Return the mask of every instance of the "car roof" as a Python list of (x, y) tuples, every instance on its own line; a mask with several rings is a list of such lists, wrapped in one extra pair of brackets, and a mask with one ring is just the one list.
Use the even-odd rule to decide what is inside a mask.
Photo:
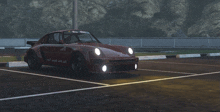
[[(61, 33), (67, 31), (87, 31), (85, 30), (74, 29), (70, 29), (68, 30), (59, 30), (48, 33), (43, 36), (44, 38), (47, 34), (48, 35), (52, 33)], [(88, 30), (87, 32), (89, 32)]]
[[(50, 33), (48, 33), (41, 38), (43, 38), (47, 35), (51, 34), (52, 33), (62, 33), (66, 31), (83, 31), (91, 33), (89, 31), (76, 29), (70, 29), (68, 30), (62, 30), (54, 31)], [(94, 37), (97, 41), (101, 43), (95, 36)], [(92, 32), (91, 34), (93, 35)]]
[[(70, 29), (68, 30), (61, 30), (50, 32), (53, 33), (59, 33), (57, 32), (61, 33), (67, 31), (86, 31), (84, 30), (74, 29)], [(49, 32), (48, 34), (50, 34)]]

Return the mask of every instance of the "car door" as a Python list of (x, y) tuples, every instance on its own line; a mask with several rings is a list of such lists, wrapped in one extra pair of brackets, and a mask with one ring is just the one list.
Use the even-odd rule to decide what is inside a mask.
[(55, 52), (54, 44), (55, 46), (57, 42), (58, 41), (54, 40), (54, 33), (49, 34), (46, 36), (48, 36), (47, 40), (43, 46), (42, 45), (41, 50), (42, 56), (46, 64), (52, 64), (52, 65), (56, 63), (55, 61), (56, 59), (54, 55), (54, 50)]
[[(62, 65), (64, 66), (69, 64), (67, 63), (71, 54), (71, 48), (69, 48), (68, 49), (67, 44), (64, 43), (64, 44), (58, 42), (58, 44), (54, 45), (54, 56), (56, 56), (57, 61), (56, 65)], [(55, 33), (54, 36), (55, 40), (63, 40), (62, 35), (63, 37), (62, 33)]]
[(43, 59), (46, 64), (47, 60), (48, 59), (50, 58), (48, 57), (49, 55), (48, 56), (49, 49), (48, 45), (49, 46), (48, 40), (49, 36), (49, 34), (48, 34), (44, 36), (41, 41), (40, 51)]
[(63, 63), (62, 57), (65, 57), (65, 55), (66, 54), (62, 53), (62, 49), (64, 48), (64, 45), (58, 42), (61, 40), (62, 40), (62, 33), (58, 32), (59, 33), (54, 33), (54, 39), (55, 41), (53, 45), (53, 51), (52, 49), (53, 53), (53, 59), (55, 59), (51, 61), (53, 61), (55, 65), (63, 65), (66, 63)]

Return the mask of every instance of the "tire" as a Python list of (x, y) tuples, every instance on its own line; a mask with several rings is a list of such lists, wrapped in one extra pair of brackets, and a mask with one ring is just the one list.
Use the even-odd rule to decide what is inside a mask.
[(28, 57), (27, 64), (28, 62), (28, 67), (33, 70), (37, 70), (41, 68), (42, 65), (39, 61), (39, 57), (38, 59), (37, 55), (33, 52), (29, 54)]
[(73, 73), (78, 76), (83, 76), (89, 73), (88, 70), (88, 69), (86, 65), (86, 61), (84, 57), (81, 53), (78, 53), (71, 58), (73, 58), (71, 62), (70, 68)]

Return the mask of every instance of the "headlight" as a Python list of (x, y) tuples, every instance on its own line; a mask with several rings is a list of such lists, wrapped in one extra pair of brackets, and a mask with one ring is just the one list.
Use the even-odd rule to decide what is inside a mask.
[(107, 71), (107, 66), (105, 65), (102, 66), (102, 71), (105, 72)]
[(132, 48), (128, 48), (128, 50), (129, 54), (133, 54), (133, 52)]
[(99, 49), (97, 48), (95, 48), (95, 54), (99, 56), (101, 53)]
[(135, 69), (137, 69), (137, 64), (135, 64)]

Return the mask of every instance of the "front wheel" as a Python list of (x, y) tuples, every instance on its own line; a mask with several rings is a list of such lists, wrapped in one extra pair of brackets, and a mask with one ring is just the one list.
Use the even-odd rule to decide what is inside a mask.
[(36, 54), (34, 53), (32, 53), (28, 55), (28, 59), (27, 62), (30, 69), (37, 70), (41, 68), (42, 64), (38, 62), (40, 61), (39, 60)]
[(83, 55), (79, 53), (77, 53), (73, 58), (75, 59), (72, 59), (71, 64), (71, 68), (70, 66), (71, 71), (75, 73), (76, 75), (81, 76), (87, 74), (88, 74), (88, 69), (86, 65), (86, 61)]

